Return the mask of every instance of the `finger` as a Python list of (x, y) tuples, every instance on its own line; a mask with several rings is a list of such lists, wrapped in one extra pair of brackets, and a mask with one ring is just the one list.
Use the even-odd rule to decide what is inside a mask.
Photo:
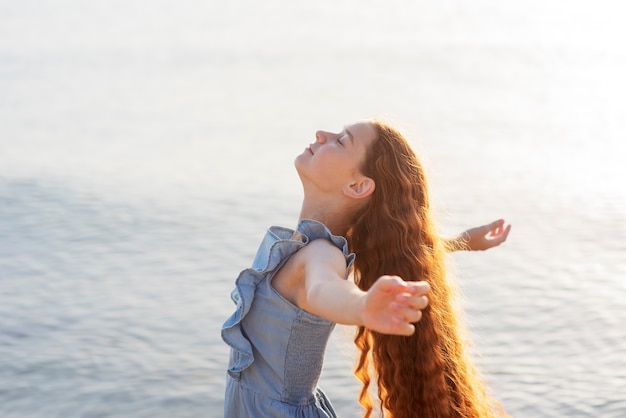
[(507, 225), (507, 227), (503, 229), (499, 238), (500, 238), (500, 243), (504, 242), (507, 238), (511, 229), (511, 225)]
[(396, 296), (396, 301), (399, 305), (400, 308), (407, 308), (411, 310), (420, 310), (424, 309), (428, 306), (429, 302), (428, 298), (424, 295), (418, 296), (412, 296), (408, 294), (404, 293), (405, 294), (400, 294)]
[(392, 276), (386, 275), (380, 277), (375, 283), (381, 290), (385, 292), (403, 291), (407, 288), (407, 283), (398, 276)]
[(475, 228), (475, 230), (478, 230), (481, 235), (484, 235), (495, 230), (501, 223), (503, 221), (500, 219), (484, 225)]
[(501, 229), (504, 223), (504, 219), (499, 219), (486, 226), (488, 227), (487, 228), (488, 232), (492, 234), (493, 235), (497, 234)]
[(398, 317), (392, 318), (393, 323), (393, 327), (396, 334), (408, 336), (412, 335), (415, 331), (415, 326), (411, 323), (405, 321)]
[(407, 284), (406, 292), (410, 293), (412, 295), (424, 295), (430, 292), (430, 286), (428, 282), (422, 281), (415, 281), (413, 282), (406, 282)]
[(494, 246), (498, 245), (505, 241), (506, 241), (507, 238), (511, 228), (511, 225), (508, 225), (507, 227), (502, 230), (500, 234), (492, 239)]
[(396, 315), (399, 316), (408, 322), (413, 322), (417, 320), (416, 316), (420, 312), (427, 307), (429, 302), (426, 296), (410, 297), (405, 294), (403, 295), (398, 295), (395, 301), (391, 302), (389, 306), (391, 312)]
[(412, 309), (417, 310), (421, 310), (425, 309), (428, 305), (429, 303), (429, 299), (425, 296), (420, 296), (416, 298), (412, 298), (409, 305)]
[(403, 308), (396, 312), (394, 317), (395, 319), (405, 323), (416, 323), (421, 319), (423, 314), (421, 310), (411, 309), (407, 308)]
[(382, 294), (393, 295), (397, 293), (402, 291), (405, 287), (399, 286), (400, 283), (392, 276), (380, 276), (374, 283), (371, 289)]

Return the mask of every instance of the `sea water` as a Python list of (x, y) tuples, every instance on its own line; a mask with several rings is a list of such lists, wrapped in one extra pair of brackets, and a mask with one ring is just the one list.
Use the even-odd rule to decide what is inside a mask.
[[(340, 130), (345, 123), (376, 116), (398, 126), (412, 142), (428, 172), (435, 214), (443, 236), (502, 217), (514, 226), (506, 244), (486, 252), (452, 254), (449, 261), (462, 293), (474, 356), (493, 394), (514, 417), (621, 417), (626, 415), (626, 137), (626, 54), (619, 2), (503, 2), (323, 1), (304, 3), (271, 1), (117, 1), (90, 3), (65, 0), (54, 2), (21, 1), (0, 3), (0, 417), (221, 417), (227, 352), (219, 329), (234, 307), (228, 296), (238, 272), (249, 265), (268, 225), (295, 226), (302, 194), (292, 161), (314, 138), (315, 129)], [(358, 417), (358, 383), (352, 374), (355, 356), (351, 327), (338, 327), (330, 342), (321, 383), (341, 417)]]

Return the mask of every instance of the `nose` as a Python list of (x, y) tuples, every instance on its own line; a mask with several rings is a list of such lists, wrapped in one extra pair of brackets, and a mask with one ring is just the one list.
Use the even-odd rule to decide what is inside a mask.
[(317, 131), (315, 135), (316, 139), (317, 142), (321, 144), (325, 143), (327, 140), (327, 134), (323, 131)]

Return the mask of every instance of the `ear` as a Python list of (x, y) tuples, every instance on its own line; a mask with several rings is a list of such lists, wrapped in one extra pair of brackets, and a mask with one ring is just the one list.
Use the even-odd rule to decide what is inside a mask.
[(362, 176), (350, 184), (343, 189), (343, 193), (348, 197), (356, 199), (361, 199), (367, 197), (373, 193), (375, 189), (375, 184), (374, 180), (366, 176)]

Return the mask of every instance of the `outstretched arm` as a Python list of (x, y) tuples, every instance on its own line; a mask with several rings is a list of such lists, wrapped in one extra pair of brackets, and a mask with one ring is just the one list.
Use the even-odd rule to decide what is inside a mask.
[(383, 276), (366, 292), (360, 289), (351, 281), (344, 278), (346, 264), (342, 252), (325, 240), (315, 240), (300, 251), (305, 252), (304, 286), (296, 303), (300, 308), (334, 322), (349, 325), (360, 325), (381, 333), (401, 335), (412, 335), (415, 329), (413, 324), (421, 319), (421, 310), (427, 307), (428, 301), (425, 295), (429, 290), (429, 285), (425, 282), (407, 282), (396, 276)]
[(483, 251), (497, 246), (506, 241), (511, 228), (510, 224), (505, 226), (505, 220), (500, 219), (488, 224), (468, 229), (455, 238), (451, 239), (445, 239), (445, 244), (448, 251), (468, 250), (473, 251)]

